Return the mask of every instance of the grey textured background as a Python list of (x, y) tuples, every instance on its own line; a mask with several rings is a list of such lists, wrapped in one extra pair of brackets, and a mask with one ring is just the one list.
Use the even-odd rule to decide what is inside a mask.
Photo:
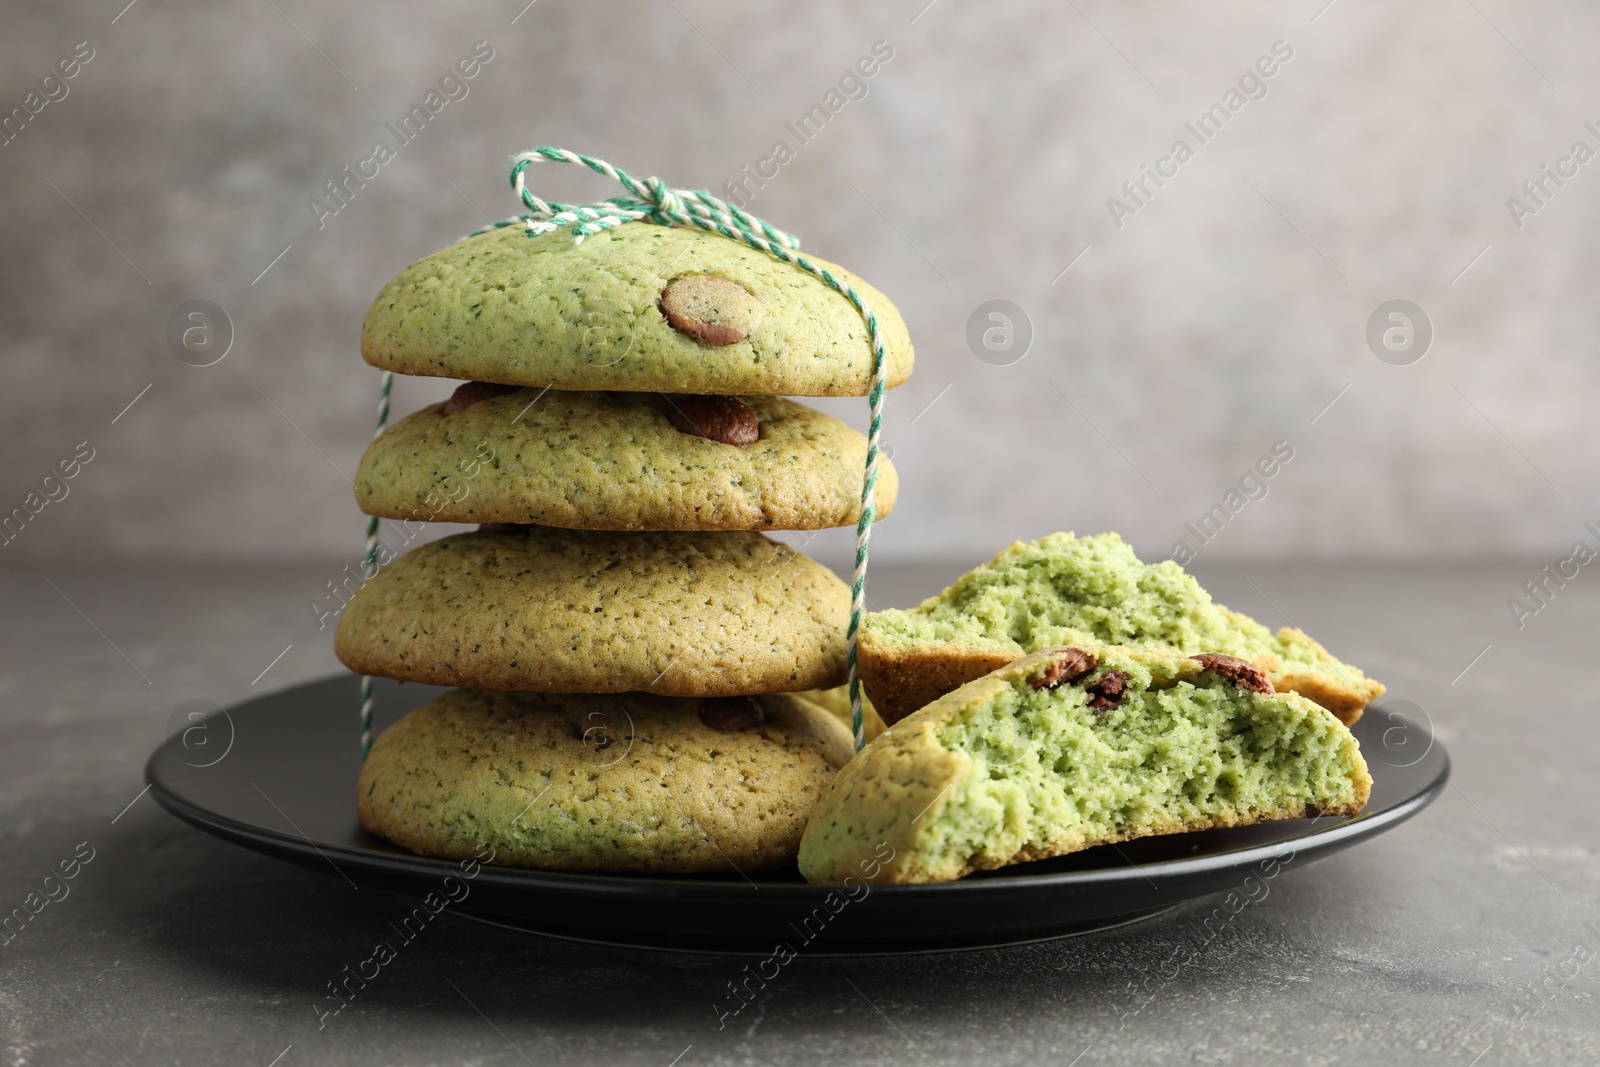
[[(920, 0), (873, 5), (658, 0), (629, 6), (517, 0), (439, 4), (8, 0), (0, 14), (0, 118), (81, 40), (93, 59), (0, 155), (0, 515), (86, 440), (96, 457), (0, 554), (0, 812), (0, 906), (13, 907), (82, 839), (104, 856), (1, 957), (0, 1032), (8, 1063), (420, 1062), (787, 1063), (1594, 1063), (1600, 1050), (1590, 973), (1539, 1002), (1531, 992), (1600, 921), (1591, 750), (1600, 585), (1584, 580), (1516, 634), (1504, 600), (1597, 523), (1595, 243), (1600, 162), (1589, 163), (1519, 231), (1504, 201), (1580, 138), (1600, 150), (1600, 9), (1567, 1), (1523, 9), (1505, 0), (1170, 4), (1094, 0), (1013, 6)], [(1391, 835), (1296, 875), (1124, 1029), (1111, 1004), (1182, 939), (1196, 909), (1094, 938), (941, 958), (803, 961), (745, 1027), (718, 1034), (707, 1009), (728, 961), (587, 948), (454, 926), (406, 957), (333, 1033), (318, 1035), (309, 1003), (387, 915), (385, 902), (352, 904), (339, 882), (230, 847), (173, 821), (140, 792), (145, 754), (191, 700), (231, 703), (336, 670), (329, 636), (304, 607), (358, 550), (361, 526), (346, 481), (369, 434), (377, 375), (358, 360), (357, 329), (371, 295), (406, 264), (515, 206), (503, 184), (509, 153), (557, 142), (684, 185), (717, 186), (754, 162), (880, 38), (895, 57), (751, 205), (895, 297), (920, 349), (917, 376), (890, 397), (888, 431), (903, 478), (902, 506), (879, 532), (876, 601), (905, 605), (1005, 542), (1061, 528), (1119, 531), (1156, 558), (1280, 439), (1296, 456), (1201, 554), (1195, 570), (1220, 599), (1273, 624), (1300, 624), (1423, 708), (1456, 761), (1455, 783), (1435, 807)], [(480, 39), (496, 58), (321, 231), (306, 204)], [(1294, 58), (1120, 230), (1105, 203), (1280, 39)], [(1426, 359), (1402, 368), (1378, 361), (1363, 338), (1372, 309), (1395, 297), (1419, 302), (1438, 330)], [(222, 305), (238, 335), (224, 361), (198, 369), (176, 360), (163, 336), (173, 308), (195, 298)], [(968, 316), (997, 297), (1026, 308), (1036, 339), (1020, 363), (991, 367), (967, 349)], [(565, 200), (611, 195), (599, 180), (547, 168), (540, 189)], [(399, 413), (442, 395), (447, 384), (403, 382)], [(837, 563), (849, 537), (841, 532), (807, 547)], [(860, 424), (864, 403), (824, 404)], [(1530, 695), (1530, 677), (1567, 683)]]
[[(503, 183), (510, 152), (557, 142), (684, 185), (716, 187), (762, 157), (877, 39), (895, 56), (750, 205), (891, 294), (919, 346), (916, 377), (890, 397), (887, 434), (904, 479), (901, 509), (880, 531), (882, 559), (969, 559), (1052, 529), (1119, 530), (1147, 557), (1158, 557), (1280, 438), (1296, 457), (1201, 555), (1212, 562), (1282, 557), (1440, 558), (1561, 555), (1600, 509), (1588, 429), (1600, 379), (1594, 294), (1600, 162), (1585, 166), (1519, 231), (1504, 201), (1571, 146), (1600, 115), (1599, 10), (1570, 2), (1525, 10), (1503, 1), (1380, 3), (979, 5), (719, 4), (695, 0), (600, 7), (561, 1), (318, 5), (301, 0), (200, 6), (114, 0), (97, 4), (9, 3), (0, 48), (0, 111), (21, 105), (31, 86), (82, 39), (96, 56), (0, 155), (0, 324), (6, 380), (0, 420), (0, 507), (9, 511), (81, 440), (96, 458), (5, 552), (14, 557), (296, 558), (350, 552), (361, 529), (346, 482), (368, 434), (377, 376), (357, 355), (358, 323), (377, 287), (411, 261), (515, 206)], [(345, 209), (318, 230), (307, 202), (480, 39), (495, 58)], [(1105, 203), (1280, 39), (1294, 58), (1120, 230)], [(1369, 312), (1397, 296), (1421, 303), (1438, 330), (1432, 351), (1412, 367), (1382, 364), (1363, 342)], [(205, 369), (179, 363), (162, 336), (171, 310), (194, 297), (222, 305), (238, 334), (226, 360)], [(1027, 357), (1005, 368), (979, 362), (964, 341), (968, 314), (993, 297), (1020, 303), (1036, 331)], [(611, 195), (600, 179), (544, 169), (540, 188), (565, 199)], [(402, 387), (401, 413), (442, 394), (441, 383)], [(826, 403), (860, 423), (864, 403)], [(845, 543), (831, 534), (814, 547), (831, 558)]]

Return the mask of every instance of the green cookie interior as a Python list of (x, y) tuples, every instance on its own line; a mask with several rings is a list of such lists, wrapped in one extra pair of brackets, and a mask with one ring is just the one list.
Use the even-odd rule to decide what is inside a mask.
[(1250, 692), (1206, 672), (1179, 682), (1169, 660), (1148, 665), (1125, 655), (1104, 655), (1089, 684), (1112, 669), (1128, 672), (1133, 689), (1114, 710), (1096, 712), (1085, 687), (1077, 684), (1035, 689), (1025, 680), (1014, 681), (946, 722), (938, 732), (940, 743), (973, 759), (977, 770), (931, 825), (927, 847), (952, 855), (1004, 859), (1012, 843), (1021, 852), (1066, 839), (1076, 844), (1125, 839), (1200, 823), (1233, 824), (1352, 805), (1365, 767), (1353, 738), (1332, 716), (1304, 701)]
[[(1145, 836), (1319, 814), (1355, 814), (1366, 803), (1371, 781), (1354, 737), (1330, 712), (1293, 693), (1259, 693), (1240, 687), (1187, 658), (1127, 649), (1090, 647), (1099, 664), (1081, 679), (1052, 686), (1032, 684), (1060, 655), (1053, 649), (1023, 658), (946, 696), (890, 728), (843, 771), (813, 816), (800, 852), (802, 870), (811, 881), (839, 881), (887, 842), (895, 851), (883, 874), (891, 882), (945, 881), (969, 872)], [(1093, 689), (1112, 671), (1127, 676), (1118, 706), (1095, 708)]]
[(874, 612), (865, 620), (863, 640), (887, 654), (949, 646), (1019, 655), (1058, 645), (1100, 643), (1187, 653), (1223, 653), (1263, 665), (1279, 687), (1302, 691), (1353, 721), (1344, 711), (1352, 704), (1356, 711), (1384, 690), (1355, 667), (1340, 661), (1300, 631), (1288, 628), (1273, 632), (1255, 620), (1217, 604), (1200, 584), (1172, 560), (1146, 566), (1115, 532), (1081, 538), (1060, 532), (1030, 543), (1017, 543), (913, 609)]

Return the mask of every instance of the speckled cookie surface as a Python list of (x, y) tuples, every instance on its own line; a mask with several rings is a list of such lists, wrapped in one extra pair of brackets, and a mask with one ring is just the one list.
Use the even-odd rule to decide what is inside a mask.
[(725, 701), (683, 700), (642, 695), (578, 696), (456, 690), (410, 713), (378, 737), (360, 773), (356, 800), (364, 828), (423, 855), (455, 859), (482, 855), (481, 845), (491, 846), (498, 864), (570, 870), (678, 873), (752, 871), (792, 864), (807, 817), (837, 769), (853, 755), (848, 734), (833, 718), (801, 699), (782, 694)]
[[(802, 270), (720, 235), (632, 222), (576, 243), (565, 230), (529, 238), (520, 226), (494, 230), (439, 251), (414, 264), (385, 286), (366, 314), (361, 350), (368, 363), (397, 372), (573, 390), (597, 389), (740, 395), (867, 395), (872, 360), (863, 319), (845, 298)], [(905, 324), (886, 297), (841, 267), (813, 260), (856, 288), (874, 310), (885, 338), (890, 387), (910, 375), (914, 356)], [(748, 299), (679, 288), (675, 328), (662, 310), (662, 292), (677, 278), (710, 274), (736, 285)], [(683, 325), (709, 319), (699, 330)]]
[[(858, 518), (866, 439), (840, 421), (779, 396), (742, 398), (759, 419), (760, 438), (749, 444), (730, 444), (681, 431), (669, 419), (678, 399), (669, 394), (544, 391), (531, 388), (477, 402), (465, 410), (445, 414), (441, 403), (413, 413), (388, 429), (368, 447), (355, 477), (357, 501), (365, 512), (387, 517), (467, 523), (525, 523), (593, 530), (716, 530), (815, 529), (854, 524)], [(891, 511), (899, 483), (892, 464), (880, 458), (876, 500), (879, 517)]]
[(425, 544), (389, 564), (357, 591), (340, 616), (334, 646), (341, 661), (356, 673), (471, 688), (577, 693), (647, 692), (679, 696), (719, 696), (829, 688), (844, 681), (850, 592), (831, 570), (757, 533), (629, 533), (577, 532), (535, 526), (512, 532), (476, 531)]

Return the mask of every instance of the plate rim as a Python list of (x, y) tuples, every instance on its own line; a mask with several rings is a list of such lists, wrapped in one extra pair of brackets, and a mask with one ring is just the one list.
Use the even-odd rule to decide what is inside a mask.
[[(1153, 883), (1245, 868), (1263, 861), (1280, 859), (1288, 846), (1297, 860), (1308, 861), (1339, 851), (1413, 817), (1437, 799), (1452, 777), (1453, 765), (1447, 749), (1433, 735), (1431, 747), (1437, 747), (1443, 762), (1437, 775), (1421, 788), (1379, 812), (1358, 814), (1325, 827), (1311, 826), (1303, 834), (1225, 852), (1086, 870), (1006, 874), (986, 873), (983, 877), (914, 885), (873, 884), (873, 894), (896, 898), (1002, 894), (1008, 890), (1061, 889), (1125, 881), (1135, 873)], [(205, 832), (273, 858), (289, 851), (308, 864), (342, 858), (363, 869), (398, 874), (408, 878), (446, 874), (458, 868), (458, 861), (370, 850), (265, 828), (193, 804), (168, 788), (158, 775), (157, 762), (179, 735), (162, 738), (146, 762), (144, 776), (157, 803), (175, 817)], [(692, 877), (552, 870), (482, 865), (476, 877), (507, 888), (600, 892), (615, 897), (666, 892), (703, 896), (725, 892), (739, 883)], [(340, 681), (354, 681), (354, 675), (330, 675), (256, 696), (223, 709), (228, 715), (260, 702)], [(746, 877), (761, 890), (791, 897), (826, 894), (837, 886), (790, 881), (766, 882)]]

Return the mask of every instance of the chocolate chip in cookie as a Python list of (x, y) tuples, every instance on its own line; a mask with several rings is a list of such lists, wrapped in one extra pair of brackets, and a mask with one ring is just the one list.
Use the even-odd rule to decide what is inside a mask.
[(1243, 659), (1221, 654), (1200, 654), (1191, 657), (1209, 671), (1216, 674), (1231, 683), (1247, 690), (1259, 693), (1270, 694), (1276, 692), (1268, 676), (1260, 667)]
[(1119, 707), (1129, 679), (1128, 673), (1118, 670), (1108, 672), (1095, 682), (1087, 687), (1085, 691), (1089, 694), (1088, 707), (1097, 712), (1107, 712)]
[(1028, 680), (1029, 685), (1034, 689), (1053, 687), (1066, 682), (1074, 681), (1093, 670), (1097, 664), (1096, 658), (1084, 650), (1076, 648), (1064, 648), (1060, 657), (1040, 674)]
[(672, 329), (705, 345), (724, 346), (745, 340), (766, 315), (761, 303), (740, 285), (724, 277), (712, 274), (687, 274), (674, 279), (662, 289), (659, 308)]
[(722, 732), (736, 732), (751, 729), (762, 724), (765, 718), (761, 705), (751, 697), (722, 697), (703, 700), (699, 710), (699, 717), (706, 726)]
[(759, 440), (759, 418), (752, 408), (737, 398), (725, 396), (680, 395), (668, 398), (671, 406), (667, 413), (669, 420), (675, 428), (685, 433), (732, 445), (747, 445)]
[(468, 381), (458, 386), (444, 405), (442, 413), (448, 415), (465, 410), (478, 402), (517, 391), (520, 386), (478, 381)]

